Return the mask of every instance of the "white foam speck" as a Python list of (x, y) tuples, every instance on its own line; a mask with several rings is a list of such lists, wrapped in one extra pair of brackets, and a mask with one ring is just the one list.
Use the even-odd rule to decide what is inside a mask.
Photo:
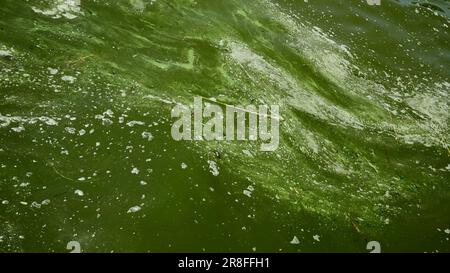
[(153, 135), (149, 132), (144, 131), (142, 134), (142, 137), (147, 140), (149, 141), (153, 140)]
[(320, 236), (318, 235), (314, 235), (313, 238), (314, 240), (320, 242)]
[(61, 77), (62, 80), (70, 83), (75, 83), (73, 82), (77, 79), (76, 78), (72, 76), (68, 76), (66, 75)]
[(140, 211), (142, 208), (139, 206), (134, 206), (130, 208), (129, 208), (127, 212), (128, 213), (134, 213)]
[(294, 236), (290, 243), (291, 244), (295, 244), (295, 245), (300, 243), (299, 238), (298, 240), (297, 236)]
[(78, 189), (77, 190), (76, 189), (74, 193), (79, 196), (84, 196), (84, 192)]
[(249, 197), (253, 197), (251, 196), (254, 190), (253, 186), (249, 185), (251, 186), (246, 187), (248, 188), (244, 190), (243, 193), (245, 195)]
[(51, 75), (55, 75), (59, 72), (58, 69), (52, 68), (49, 67), (48, 70)]
[(127, 123), (127, 126), (132, 127), (136, 125), (145, 125), (145, 123), (141, 121), (131, 121)]
[(217, 165), (218, 164), (214, 161), (209, 160), (208, 162), (210, 170), (210, 171), (214, 176), (218, 176), (219, 175), (219, 171)]
[(76, 133), (76, 129), (72, 127), (65, 127), (65, 131), (70, 134), (75, 134)]
[(22, 126), (18, 126), (18, 127), (11, 128), (12, 131), (19, 133), (25, 130), (26, 129)]

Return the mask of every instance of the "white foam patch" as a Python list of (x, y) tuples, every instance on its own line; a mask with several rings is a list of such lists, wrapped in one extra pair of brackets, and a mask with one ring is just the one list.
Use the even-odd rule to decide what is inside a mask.
[(214, 176), (218, 176), (219, 175), (219, 171), (217, 165), (218, 164), (214, 161), (212, 161), (208, 160), (208, 164), (209, 164), (210, 171)]
[(138, 12), (144, 12), (147, 6), (148, 5), (152, 5), (157, 1), (155, 0), (146, 0), (148, 1), (140, 0), (130, 0), (130, 2), (134, 9), (135, 10)]
[(58, 19), (63, 17), (71, 20), (76, 18), (81, 15), (85, 15), (81, 9), (81, 0), (55, 0), (50, 6), (50, 8), (46, 9), (41, 9), (33, 6), (32, 9), (36, 13), (48, 16), (54, 19)]
[(13, 55), (12, 51), (8, 50), (0, 50), (0, 57), (12, 57)]
[(47, 125), (52, 126), (58, 125), (57, 119), (53, 118), (44, 116), (38, 117), (31, 117), (11, 116), (4, 116), (0, 113), (0, 128), (3, 128), (8, 126), (12, 124), (25, 124), (23, 123), (30, 124), (34, 124), (38, 122), (41, 122)]
[[(290, 101), (297, 109), (306, 110), (301, 104), (318, 103), (317, 107), (307, 106), (311, 108), (320, 108), (314, 115), (324, 118), (320, 110), (327, 112), (325, 116), (330, 120), (338, 120), (338, 125), (351, 125), (356, 129), (368, 128), (386, 131), (394, 133), (397, 139), (401, 139), (407, 143), (420, 143), (427, 146), (437, 145), (447, 148), (448, 124), (449, 124), (448, 111), (449, 106), (447, 96), (450, 86), (449, 82), (435, 83), (435, 87), (431, 86), (423, 86), (417, 94), (406, 97), (401, 95), (408, 93), (404, 91), (397, 94), (381, 84), (353, 75), (352, 70), (365, 74), (364, 70), (353, 64), (354, 57), (348, 47), (334, 41), (321, 29), (317, 27), (312, 28), (298, 21), (296, 16), (287, 14), (277, 5), (267, 0), (260, 0), (268, 9), (270, 16), (282, 24), (289, 32), (289, 38), (287, 42), (290, 46), (298, 51), (300, 55), (306, 57), (326, 77), (350, 93), (367, 98), (376, 107), (389, 111), (393, 116), (397, 114), (397, 106), (387, 102), (384, 98), (388, 97), (396, 101), (403, 101), (424, 119), (422, 120), (415, 120), (407, 118), (402, 121), (392, 122), (368, 120), (355, 115), (333, 105), (322, 104), (321, 97), (316, 101), (308, 101), (313, 95), (306, 96), (293, 95), (297, 99)], [(397, 84), (403, 89), (408, 87), (399, 78)], [(335, 118), (329, 116), (336, 115)]]
[(130, 208), (129, 208), (127, 212), (128, 213), (135, 213), (141, 210), (142, 209), (141, 206), (134, 206)]
[[(253, 82), (258, 82), (257, 77), (262, 77), (279, 86), (283, 91), (287, 92), (290, 96), (288, 100), (281, 98), (272, 98), (281, 108), (284, 103), (295, 107), (300, 110), (316, 116), (324, 120), (328, 120), (334, 121), (339, 124), (359, 129), (363, 128), (362, 122), (355, 116), (343, 109), (326, 100), (303, 87), (287, 72), (280, 67), (273, 65), (264, 58), (253, 51), (245, 44), (235, 41), (220, 41), (219, 44), (226, 44), (229, 50), (229, 57), (244, 68), (244, 72), (248, 70), (247, 76), (251, 78)], [(266, 93), (264, 97), (269, 98), (270, 93)], [(255, 72), (259, 74), (254, 76)]]
[(75, 77), (66, 75), (61, 77), (62, 80), (70, 83), (74, 83), (76, 79)]
[(410, 107), (419, 112), (422, 113), (422, 117), (424, 117), (423, 115), (435, 122), (441, 125), (445, 125), (448, 124), (449, 112), (448, 101), (440, 100), (437, 96), (433, 96), (428, 94), (418, 94), (412, 98), (405, 100)]

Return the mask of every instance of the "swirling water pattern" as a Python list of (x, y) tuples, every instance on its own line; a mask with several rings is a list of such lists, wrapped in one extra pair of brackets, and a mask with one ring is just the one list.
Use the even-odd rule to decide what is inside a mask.
[[(118, 1), (68, 0), (22, 1), (2, 0), (0, 24), (0, 226), (0, 251), (65, 251), (66, 242), (79, 241), (84, 251), (364, 251), (367, 241), (379, 240), (385, 251), (450, 251), (449, 118), (449, 6), (447, 1), (382, 1), (381, 6), (370, 6), (364, 1), (317, 1), (259, 0), (252, 1), (136, 0)], [(170, 138), (170, 110), (177, 103), (192, 104), (193, 96), (201, 96), (230, 105), (279, 104), (282, 117), (279, 149), (272, 153), (260, 152), (258, 142), (176, 142)], [(290, 243), (295, 235), (300, 244)]]

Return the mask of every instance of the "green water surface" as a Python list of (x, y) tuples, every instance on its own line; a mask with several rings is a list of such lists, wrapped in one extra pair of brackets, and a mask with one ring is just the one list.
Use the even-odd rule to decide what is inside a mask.
[[(367, 241), (379, 241), (383, 252), (450, 252), (450, 191), (449, 96), (450, 90), (449, 1), (403, 1), (381, 0), (381, 6), (371, 6), (361, 0), (118, 0), (0, 0), (0, 252), (68, 252), (66, 246), (69, 241), (79, 241), (83, 252), (366, 252)], [(279, 148), (274, 152), (261, 152), (259, 142), (246, 141), (178, 142), (171, 138), (171, 109), (178, 103), (191, 105), (195, 95), (230, 105), (279, 105), (282, 118)]]

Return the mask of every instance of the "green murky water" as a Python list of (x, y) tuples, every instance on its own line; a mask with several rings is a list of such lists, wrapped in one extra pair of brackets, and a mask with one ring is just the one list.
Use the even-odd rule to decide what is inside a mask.
[[(120, 1), (82, 0), (0, 0), (0, 250), (24, 252), (65, 252), (68, 241), (78, 241), (85, 252), (173, 252), (177, 251), (212, 252), (304, 252), (341, 251), (366, 252), (367, 241), (379, 241), (383, 251), (450, 252), (449, 66), (450, 62), (449, 29), (449, 1), (399, 1), (381, 0), (381, 6), (369, 6), (366, 1), (292, 0), (124, 0)], [(274, 152), (261, 152), (256, 142), (175, 142), (170, 135), (172, 107), (177, 103), (192, 104), (194, 96), (201, 96), (232, 105), (259, 104), (279, 105), (283, 120), (280, 126), (280, 147)]]

